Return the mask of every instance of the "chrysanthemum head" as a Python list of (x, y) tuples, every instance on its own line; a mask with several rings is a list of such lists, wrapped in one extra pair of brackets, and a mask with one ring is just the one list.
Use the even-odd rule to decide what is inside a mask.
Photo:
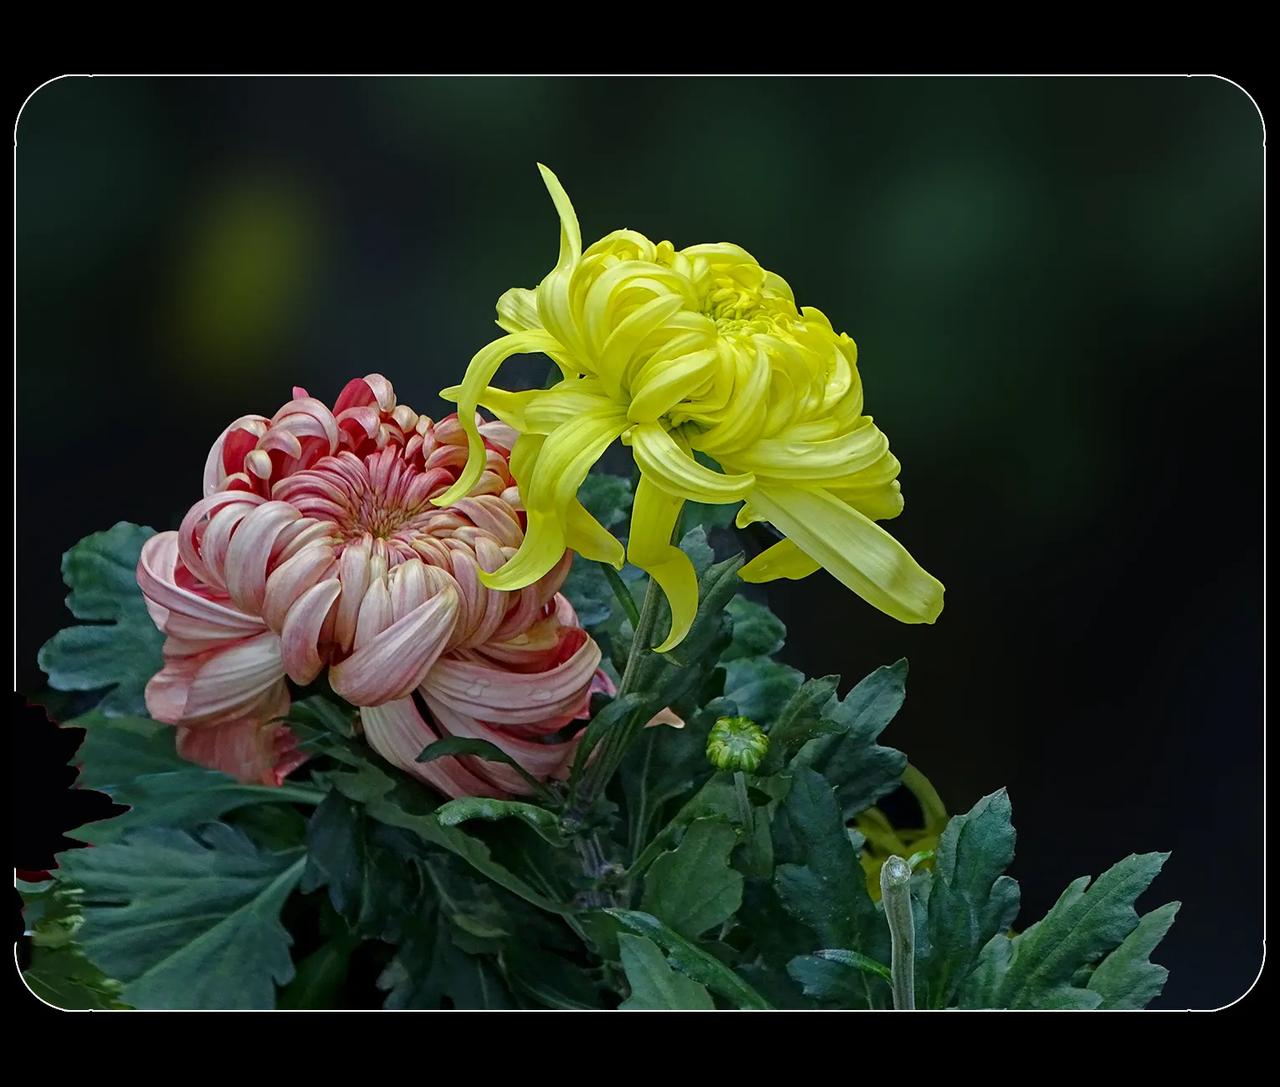
[[(616, 439), (631, 448), (641, 473), (626, 556), (658, 581), (671, 603), (672, 628), (661, 650), (681, 641), (696, 611), (696, 584), (691, 565), (670, 540), (683, 501), (744, 504), (737, 523), (768, 520), (787, 537), (742, 569), (746, 580), (803, 577), (822, 566), (877, 607), (904, 622), (933, 622), (942, 607), (942, 587), (874, 522), (902, 512), (897, 463), (883, 434), (865, 414), (855, 344), (817, 309), (797, 306), (789, 285), (739, 246), (720, 242), (678, 249), (629, 230), (615, 231), (584, 250), (571, 203), (553, 173), (541, 168), (561, 220), (559, 261), (535, 290), (511, 289), (498, 302), (499, 325), (510, 333), (476, 354), (461, 385), (441, 394), (457, 401), (468, 437), (469, 464), (439, 502), (453, 501), (480, 473), (484, 445), (467, 421), (477, 405), (485, 405), (519, 433), (512, 465), (529, 518), (529, 531), (516, 558), (484, 583), (510, 589), (542, 574), (566, 547), (619, 566), (622, 548), (576, 501), (576, 492), (590, 467)], [(552, 388), (513, 393), (488, 385), (506, 357), (542, 351), (559, 366), (564, 379)]]

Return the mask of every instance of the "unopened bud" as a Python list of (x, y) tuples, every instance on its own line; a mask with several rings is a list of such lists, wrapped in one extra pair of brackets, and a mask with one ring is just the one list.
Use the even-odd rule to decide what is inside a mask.
[(768, 752), (769, 740), (763, 730), (747, 717), (721, 717), (715, 723), (709, 735), (706, 752), (709, 761), (720, 770), (754, 772)]

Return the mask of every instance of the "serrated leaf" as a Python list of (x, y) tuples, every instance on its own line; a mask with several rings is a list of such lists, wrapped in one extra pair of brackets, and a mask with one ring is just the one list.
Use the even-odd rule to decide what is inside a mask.
[(785, 641), (786, 627), (766, 606), (739, 595), (730, 600), (727, 610), (732, 622), (732, 641), (722, 656), (723, 661), (756, 656), (771, 656), (781, 648)]
[(793, 754), (816, 736), (842, 732), (840, 726), (822, 716), (824, 708), (831, 702), (839, 683), (839, 675), (829, 675), (821, 678), (807, 680), (796, 690), (778, 714), (769, 732), (769, 749), (761, 769), (762, 773), (773, 773), (785, 766)]
[(803, 672), (767, 657), (749, 657), (729, 661), (725, 666), (724, 698), (735, 705), (738, 713), (749, 718), (757, 724), (768, 729), (778, 717), (787, 703), (804, 682)]
[(25, 929), (30, 939), (30, 963), (22, 973), (28, 987), (39, 998), (62, 1010), (97, 1010), (128, 1009), (128, 1005), (120, 999), (122, 987), (119, 982), (108, 977), (88, 959), (73, 940), (84, 919), (78, 905), (79, 893), (74, 886), (62, 880), (50, 880), (36, 884), (16, 881), (22, 897)]
[(483, 797), (467, 797), (450, 801), (440, 806), (436, 811), (436, 818), (444, 827), (454, 827), (471, 820), (499, 821), (505, 819), (518, 819), (532, 829), (551, 845), (561, 847), (567, 844), (556, 814), (546, 809), (525, 802), (501, 800)]
[(174, 748), (174, 728), (147, 719), (128, 716), (109, 717), (98, 710), (71, 721), (68, 726), (86, 729), (85, 739), (72, 761), (81, 768), (76, 784), (108, 794), (115, 803), (129, 807), (130, 811), (73, 830), (73, 837), (96, 845), (114, 841), (129, 830), (144, 826), (162, 826), (187, 829), (218, 819), (226, 813), (250, 804), (287, 803), (309, 796), (309, 790), (289, 785), (277, 787), (244, 784), (221, 772), (198, 767), (180, 758)]
[(705, 987), (671, 968), (659, 947), (646, 937), (620, 932), (618, 939), (621, 961), (631, 991), (630, 995), (619, 1007), (625, 1010), (709, 1010), (715, 1008), (712, 998)]
[(632, 501), (632, 490), (630, 482), (627, 478), (602, 471), (589, 473), (577, 493), (578, 499), (590, 514), (607, 529), (622, 523), (630, 512)]
[(868, 808), (899, 785), (907, 760), (900, 751), (878, 745), (877, 739), (899, 710), (905, 698), (906, 659), (889, 666), (882, 666), (863, 679), (843, 700), (832, 699), (821, 714), (837, 726), (838, 732), (812, 739), (801, 748), (794, 761), (796, 766), (808, 766), (822, 773), (836, 787), (844, 817), (850, 818)]
[[(805, 766), (794, 769), (791, 787), (774, 818), (774, 842), (779, 855), (787, 861), (776, 868), (775, 883), (779, 897), (786, 909), (814, 933), (814, 948), (845, 948), (881, 962), (889, 960), (888, 930), (881, 912), (869, 897), (855, 844), (844, 824), (833, 789), (823, 776)], [(862, 974), (859, 982), (865, 1007), (885, 1007), (890, 992), (880, 979)]]
[(413, 860), (414, 854), (405, 832), (367, 819), (358, 805), (336, 791), (328, 794), (312, 815), (307, 828), (307, 858), (299, 889), (306, 894), (325, 886), (331, 905), (357, 935), (395, 942), (399, 937), (404, 919), (412, 914), (421, 893), (421, 883)]
[(864, 975), (870, 975), (880, 982), (889, 982), (890, 974), (887, 967), (857, 952), (837, 949), (824, 949), (812, 955), (797, 956), (787, 964), (787, 973), (801, 988), (804, 995), (826, 1007), (844, 1008), (865, 1006), (867, 999)]
[(1126, 857), (1091, 883), (1088, 876), (1080, 877), (1069, 886), (1045, 918), (1009, 941), (1008, 951), (993, 946), (1005, 937), (997, 936), (984, 949), (979, 968), (960, 993), (961, 1006), (1019, 1009), (1099, 1007), (1104, 995), (1075, 983), (1082, 968), (1098, 962), (1136, 929), (1139, 919), (1133, 903), (1159, 872), (1169, 854), (1151, 853)]
[(1017, 882), (1002, 874), (1013, 859), (1016, 836), (1011, 823), (1011, 808), (1006, 790), (1002, 789), (979, 800), (967, 814), (950, 818), (939, 842), (928, 899), (923, 941), (918, 941), (916, 956), (917, 1007), (948, 1008), (975, 966), (982, 951), (991, 938), (1009, 928), (1017, 914), (1020, 898)]
[(678, 933), (690, 939), (696, 939), (709, 929), (723, 923), (737, 911), (742, 901), (743, 877), (729, 866), (729, 858), (738, 841), (738, 835), (724, 819), (702, 818), (690, 823), (678, 847), (657, 857), (646, 874), (642, 909), (658, 918)]
[(450, 1006), (460, 1009), (505, 1009), (514, 1006), (510, 994), (491, 960), (486, 956), (470, 955), (458, 948), (451, 937), (451, 927), (447, 922), (423, 923), (401, 942), (392, 961), (377, 979), (378, 987), (389, 991), (383, 1007), (390, 1009), (435, 1009)]
[(110, 844), (60, 854), (61, 873), (82, 889), (83, 923), (76, 938), (94, 964), (123, 984), (123, 998), (134, 1007), (156, 1009), (226, 1009), (271, 1008), (275, 1002), (275, 985), (287, 983), (294, 975), (288, 949), (292, 939), (279, 920), (279, 910), (301, 876), (304, 860), (300, 850), (272, 854), (258, 849), (245, 835), (227, 826), (212, 823), (196, 834), (165, 828), (140, 828)]
[(1168, 932), (1181, 905), (1175, 901), (1158, 908), (1143, 916), (1134, 930), (1094, 970), (1087, 984), (1088, 989), (1099, 994), (1102, 999), (1098, 1006), (1103, 1009), (1139, 1009), (1147, 1007), (1162, 991), (1168, 975), (1168, 969), (1150, 961), (1149, 956)]
[(63, 555), (62, 566), (63, 580), (71, 590), (65, 602), (75, 617), (93, 624), (63, 628), (40, 649), (37, 660), (54, 688), (63, 691), (104, 691), (98, 707), (106, 715), (145, 714), (144, 686), (162, 666), (161, 649), (163, 637), (150, 618), (134, 575), (143, 542), (155, 533), (153, 529), (121, 522), (109, 530), (88, 535)]
[(770, 1006), (760, 994), (722, 962), (697, 947), (651, 915), (641, 911), (608, 908), (605, 912), (617, 919), (625, 928), (638, 935), (645, 936), (667, 952), (669, 964), (690, 978), (722, 996), (739, 1008), (766, 1009)]

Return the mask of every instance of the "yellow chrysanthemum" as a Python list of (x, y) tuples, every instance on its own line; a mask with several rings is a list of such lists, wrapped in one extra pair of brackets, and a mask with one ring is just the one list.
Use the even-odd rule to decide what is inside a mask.
[[(693, 565), (670, 540), (683, 502), (744, 503), (736, 523), (770, 522), (787, 537), (742, 567), (747, 582), (803, 577), (822, 567), (878, 609), (904, 622), (932, 622), (942, 609), (943, 587), (874, 521), (895, 517), (904, 505), (896, 479), (900, 466), (883, 434), (865, 414), (854, 342), (814, 307), (797, 308), (787, 283), (730, 242), (676, 248), (629, 230), (616, 230), (585, 250), (570, 199), (552, 172), (539, 166), (561, 220), (559, 262), (535, 290), (511, 289), (498, 301), (498, 324), (508, 332), (475, 355), (461, 384), (441, 394), (456, 403), (469, 439), (470, 460), (455, 486), (435, 500), (445, 506), (465, 495), (484, 469), (485, 450), (474, 420), (477, 406), (485, 407), (521, 433), (510, 462), (529, 518), (523, 544), (507, 565), (481, 578), (488, 587), (514, 591), (549, 571), (566, 549), (621, 567), (622, 546), (575, 498), (590, 468), (616, 439), (630, 446), (641, 474), (634, 501), (626, 558), (652, 576), (668, 597), (673, 624), (659, 651), (673, 648), (686, 634), (696, 612), (697, 590)], [(512, 393), (489, 385), (502, 362), (513, 355), (540, 352), (553, 359), (564, 378), (552, 388)], [(715, 461), (719, 471), (694, 458), (697, 452)]]

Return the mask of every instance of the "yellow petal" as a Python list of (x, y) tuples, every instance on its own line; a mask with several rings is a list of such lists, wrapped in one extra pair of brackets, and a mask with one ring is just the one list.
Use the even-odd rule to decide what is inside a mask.
[(635, 491), (627, 556), (632, 563), (649, 574), (664, 592), (671, 612), (671, 626), (667, 638), (655, 649), (659, 652), (667, 652), (681, 642), (688, 632), (696, 615), (698, 594), (696, 572), (688, 556), (670, 541), (684, 500), (668, 495), (642, 477)]
[(554, 338), (542, 331), (525, 331), (503, 336), (484, 347), (471, 360), (457, 394), (458, 416), (468, 440), (469, 459), (455, 484), (445, 492), (431, 500), (435, 506), (447, 506), (468, 494), (478, 481), (485, 464), (485, 448), (475, 421), (475, 413), (485, 389), (503, 362), (513, 355), (546, 351), (559, 347)]
[[(568, 544), (567, 536), (571, 505), (575, 503), (577, 491), (593, 464), (628, 424), (620, 410), (612, 408), (605, 412), (585, 415), (560, 426), (534, 449), (519, 439), (511, 460), (527, 515), (525, 538), (513, 557), (493, 574), (480, 573), (480, 581), (491, 589), (510, 590), (530, 585), (549, 571), (561, 558)], [(584, 534), (577, 539), (593, 550), (603, 550), (603, 543), (579, 520), (578, 525)], [(520, 474), (516, 475), (517, 460)]]
[(828, 440), (810, 442), (791, 440), (785, 432), (776, 438), (760, 440), (734, 453), (732, 459), (735, 466), (774, 479), (802, 482), (844, 479), (878, 462), (888, 451), (888, 440), (867, 416), (865, 421), (849, 432)]
[(689, 353), (678, 358), (648, 364), (639, 371), (632, 386), (628, 415), (633, 422), (644, 423), (656, 422), (660, 417), (708, 381), (712, 375), (718, 361), (718, 351), (713, 348)]
[(508, 332), (517, 332), (540, 328), (537, 311), (536, 292), (526, 288), (511, 288), (502, 295), (497, 303), (498, 325)]
[(672, 496), (712, 504), (732, 503), (745, 498), (755, 484), (755, 477), (749, 473), (731, 475), (717, 472), (697, 462), (687, 448), (682, 447), (659, 423), (649, 423), (634, 427), (630, 434), (630, 440), (637, 464), (646, 479)]
[(896, 540), (867, 517), (821, 489), (761, 485), (752, 494), (753, 507), (846, 586), (886, 614), (905, 623), (933, 622), (942, 610), (944, 589), (941, 583), (925, 571)]
[(608, 563), (620, 570), (624, 563), (624, 550), (622, 544), (576, 499), (569, 505), (565, 526), (566, 545), (585, 559)]
[(552, 512), (529, 510), (527, 514), (527, 522), (524, 539), (515, 555), (494, 573), (479, 571), (479, 579), (487, 588), (503, 591), (513, 591), (534, 583), (559, 562), (568, 546), (561, 518)]
[(796, 580), (806, 577), (820, 569), (820, 563), (803, 552), (792, 540), (785, 539), (768, 548), (742, 567), (738, 574), (745, 582), (760, 583), (782, 578)]
[(563, 267), (575, 262), (580, 258), (582, 250), (580, 227), (570, 199), (557, 177), (548, 167), (539, 163), (538, 168), (560, 218), (560, 250), (558, 267)]

